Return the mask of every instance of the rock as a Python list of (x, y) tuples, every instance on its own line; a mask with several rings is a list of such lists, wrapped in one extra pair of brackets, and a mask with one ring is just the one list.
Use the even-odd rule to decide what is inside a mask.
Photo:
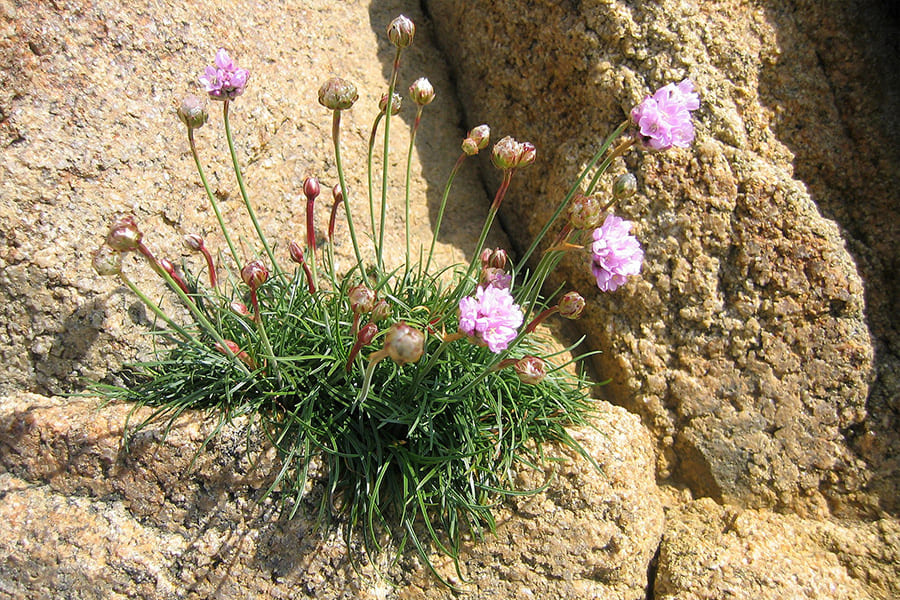
[[(500, 136), (509, 132), (538, 146), (538, 163), (516, 175), (504, 207), (507, 230), (520, 244), (534, 237), (596, 147), (642, 97), (664, 84), (691, 76), (703, 102), (696, 114), (697, 137), (691, 149), (655, 154), (635, 152), (616, 162), (598, 189), (609, 190), (615, 176), (629, 169), (639, 177), (639, 194), (617, 206), (617, 214), (633, 221), (647, 256), (642, 274), (618, 292), (588, 296), (588, 314), (579, 322), (592, 347), (603, 351), (597, 362), (609, 399), (639, 413), (658, 441), (660, 477), (688, 484), (696, 494), (752, 507), (775, 507), (807, 514), (876, 514), (891, 495), (867, 486), (874, 472), (889, 463), (890, 450), (868, 464), (858, 448), (854, 432), (866, 426), (866, 402), (873, 376), (873, 346), (864, 311), (865, 289), (839, 229), (820, 212), (807, 187), (795, 178), (792, 148), (781, 139), (782, 125), (808, 105), (831, 107), (837, 98), (824, 83), (806, 91), (785, 75), (805, 68), (809, 78), (827, 82), (801, 29), (778, 25), (792, 20), (789, 11), (767, 10), (729, 2), (712, 4), (673, 2), (627, 4), (597, 0), (578, 4), (532, 3), (501, 11), (489, 2), (458, 3), (432, 0), (427, 4), (456, 73), (470, 119), (490, 121)], [(585, 291), (591, 283), (584, 254), (564, 262), (556, 280)], [(810, 126), (809, 133), (828, 135), (832, 149), (847, 144), (839, 122), (823, 130)], [(810, 162), (831, 160), (842, 173), (847, 162), (805, 145)], [(897, 434), (870, 418), (888, 448), (896, 447)], [(896, 208), (896, 186), (886, 203)], [(786, 42), (799, 53), (781, 52)], [(814, 122), (830, 123), (824, 114)]]
[[(381, 565), (396, 589), (376, 574), (361, 552), (349, 556), (337, 526), (316, 533), (317, 504), (325, 490), (316, 475), (293, 521), (280, 514), (271, 499), (258, 503), (275, 474), (272, 452), (240, 421), (227, 425), (200, 448), (216, 424), (194, 413), (179, 418), (163, 440), (164, 423), (148, 427), (134, 437), (127, 453), (120, 447), (123, 426), (132, 407), (116, 404), (99, 409), (95, 399), (62, 399), (25, 394), (0, 399), (0, 469), (0, 550), (7, 558), (0, 570), (2, 589), (26, 597), (49, 592), (78, 598), (202, 598), (211, 597), (452, 598), (454, 593), (436, 583), (410, 551), (395, 566)], [(653, 477), (652, 447), (637, 418), (618, 408), (600, 402), (595, 429), (573, 432), (602, 469), (602, 475), (579, 456), (550, 448), (550, 456), (562, 459), (547, 490), (534, 496), (508, 499), (498, 508), (498, 531), (463, 549), (462, 566), (469, 590), (509, 599), (527, 587), (536, 597), (597, 598), (645, 598), (648, 565), (660, 540), (663, 522), (662, 504)], [(543, 485), (547, 477), (523, 471), (522, 489)], [(438, 566), (444, 576), (455, 578), (453, 566)], [(132, 425), (149, 413), (145, 409), (132, 417)], [(359, 562), (361, 573), (355, 573), (351, 558)]]
[(702, 499), (667, 513), (667, 527), (660, 550), (653, 596), (658, 600), (681, 598), (748, 598), (769, 599), (792, 598), (860, 600), (866, 598), (896, 598), (900, 592), (896, 575), (896, 567), (900, 552), (900, 528), (895, 520), (883, 520), (849, 527), (840, 523), (811, 520), (759, 510), (746, 510), (719, 506), (709, 499)]

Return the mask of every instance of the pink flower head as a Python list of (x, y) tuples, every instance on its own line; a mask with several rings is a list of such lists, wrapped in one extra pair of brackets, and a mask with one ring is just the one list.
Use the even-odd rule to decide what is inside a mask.
[(699, 98), (690, 79), (685, 79), (677, 84), (671, 83), (659, 89), (651, 96), (646, 96), (642, 102), (631, 110), (631, 119), (638, 127), (646, 145), (655, 150), (665, 150), (673, 146), (688, 147), (695, 135), (690, 112), (699, 108)]
[(518, 305), (514, 304), (513, 298), (508, 289), (492, 286), (484, 287), (478, 286), (475, 297), (463, 297), (459, 303), (459, 330), (487, 345), (491, 352), (499, 353), (507, 348), (509, 343), (517, 337), (517, 329), (523, 324), (524, 316)]
[(200, 76), (199, 81), (205, 88), (210, 98), (214, 100), (232, 100), (243, 93), (249, 77), (249, 72), (245, 69), (241, 69), (236, 66), (224, 49), (218, 49), (215, 58), (215, 65), (206, 67), (205, 72)]
[(592, 271), (600, 291), (613, 291), (626, 282), (628, 276), (640, 273), (643, 257), (643, 252), (636, 237), (629, 234), (632, 223), (610, 214), (605, 220), (602, 226), (593, 231), (593, 242), (591, 247), (592, 259)]

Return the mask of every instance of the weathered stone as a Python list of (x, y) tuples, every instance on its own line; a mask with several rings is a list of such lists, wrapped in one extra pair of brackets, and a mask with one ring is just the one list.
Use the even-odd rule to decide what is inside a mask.
[[(695, 493), (750, 506), (774, 506), (810, 513), (875, 511), (881, 499), (866, 488), (871, 471), (854, 447), (853, 432), (864, 422), (874, 351), (864, 316), (864, 287), (837, 227), (821, 215), (804, 185), (793, 177), (791, 149), (780, 139), (779, 115), (799, 107), (788, 101), (835, 102), (821, 86), (806, 91), (790, 87), (787, 77), (770, 78), (773, 65), (796, 62), (807, 67), (813, 48), (803, 48), (799, 57), (780, 52), (782, 31), (762, 8), (735, 2), (705, 3), (668, 2), (627, 4), (619, 2), (533, 3), (502, 11), (490, 2), (457, 3), (432, 0), (428, 3), (443, 45), (454, 64), (470, 117), (491, 122), (499, 134), (510, 132), (537, 145), (539, 162), (517, 176), (504, 207), (507, 227), (514, 239), (526, 241), (535, 235), (604, 135), (626, 118), (632, 106), (658, 86), (690, 76), (703, 102), (696, 114), (697, 137), (691, 149), (655, 154), (635, 152), (616, 162), (598, 189), (608, 190), (616, 176), (628, 169), (638, 174), (641, 193), (617, 205), (616, 213), (634, 221), (647, 255), (642, 275), (614, 294), (594, 293), (582, 322), (592, 346), (604, 350), (598, 361), (602, 379), (610, 376), (609, 397), (640, 414), (656, 436), (660, 447), (659, 475), (690, 484)], [(564, 262), (558, 276), (582, 290), (591, 284), (585, 255)], [(791, 95), (784, 102), (770, 103), (774, 90)], [(840, 140), (841, 126), (829, 130)]]
[(702, 499), (668, 512), (666, 532), (660, 550), (654, 593), (655, 599), (698, 598), (771, 599), (792, 598), (861, 600), (866, 598), (895, 599), (900, 592), (895, 568), (900, 558), (900, 528), (894, 519), (849, 526), (834, 522), (810, 520), (758, 510), (745, 510), (719, 506), (709, 499)]
[[(24, 394), (0, 400), (0, 491), (0, 552), (7, 557), (0, 569), (0, 589), (27, 597), (40, 592), (82, 598), (134, 597), (155, 598), (257, 597), (380, 598), (453, 598), (455, 593), (437, 584), (410, 551), (394, 566), (380, 565), (397, 589), (378, 577), (361, 552), (348, 556), (337, 525), (318, 534), (315, 529), (318, 505), (324, 491), (316, 472), (294, 520), (282, 516), (271, 499), (258, 503), (275, 474), (272, 452), (240, 422), (226, 426), (198, 452), (215, 423), (193, 413), (181, 417), (163, 439), (165, 423), (152, 425), (132, 438), (129, 453), (121, 450), (122, 429), (131, 407), (119, 404), (99, 408), (95, 399), (63, 399)], [(653, 450), (637, 417), (601, 402), (595, 429), (572, 432), (602, 468), (602, 474), (571, 452), (548, 448), (550, 457), (565, 459), (546, 474), (521, 473), (521, 488), (540, 487), (550, 475), (552, 484), (541, 494), (504, 501), (497, 509), (498, 531), (464, 547), (461, 566), (468, 581), (463, 587), (499, 598), (511, 598), (527, 587), (535, 597), (634, 599), (645, 597), (648, 565), (660, 540), (663, 523), (662, 505), (653, 477)], [(452, 564), (439, 564), (439, 571), (452, 582), (456, 577)], [(144, 409), (132, 417), (132, 425), (150, 413)], [(355, 573), (351, 557), (360, 563), (361, 573)]]

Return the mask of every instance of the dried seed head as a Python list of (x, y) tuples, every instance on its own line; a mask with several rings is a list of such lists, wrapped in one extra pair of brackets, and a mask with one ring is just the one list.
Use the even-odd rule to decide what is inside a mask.
[(358, 98), (358, 94), (354, 84), (341, 78), (333, 77), (326, 81), (320, 88), (318, 94), (319, 103), (332, 110), (345, 110), (350, 108)]
[(422, 77), (414, 81), (409, 89), (410, 95), (414, 102), (420, 106), (424, 106), (432, 102), (435, 96), (435, 92), (432, 85), (427, 78)]
[(107, 236), (107, 244), (114, 250), (122, 252), (136, 250), (139, 246), (142, 239), (142, 235), (133, 216), (129, 215), (117, 220), (113, 223)]
[(204, 125), (208, 118), (208, 114), (205, 103), (202, 99), (194, 95), (189, 95), (182, 100), (177, 112), (179, 119), (190, 129), (195, 129)]
[(413, 41), (415, 33), (415, 25), (411, 20), (402, 14), (391, 21), (387, 29), (388, 38), (395, 47), (402, 48), (408, 47)]
[(118, 275), (121, 271), (122, 262), (121, 253), (115, 250), (109, 246), (104, 244), (94, 253), (92, 264), (95, 271), (102, 276)]
[(578, 292), (571, 291), (561, 297), (557, 305), (559, 314), (565, 318), (570, 319), (578, 319), (581, 315), (585, 307), (585, 300)]
[(542, 359), (532, 356), (527, 356), (515, 362), (514, 369), (520, 380), (524, 383), (530, 385), (538, 385), (546, 376), (545, 364)]
[(418, 361), (424, 353), (424, 344), (425, 338), (424, 334), (420, 331), (411, 327), (404, 323), (400, 322), (395, 324), (387, 331), (384, 346), (392, 360), (399, 365), (403, 365), (409, 363)]

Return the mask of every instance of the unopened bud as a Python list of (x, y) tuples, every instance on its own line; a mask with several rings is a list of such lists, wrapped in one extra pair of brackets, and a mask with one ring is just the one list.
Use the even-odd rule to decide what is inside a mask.
[(542, 359), (532, 356), (527, 356), (515, 362), (514, 369), (520, 380), (524, 383), (530, 385), (538, 385), (546, 376), (545, 364)]
[(585, 307), (585, 299), (578, 293), (573, 291), (567, 293), (560, 298), (557, 305), (559, 314), (565, 318), (570, 319), (578, 319), (581, 315)]
[(318, 180), (314, 177), (308, 177), (304, 180), (303, 189), (306, 199), (312, 201), (316, 199), (320, 193), (321, 189)]
[[(398, 93), (393, 93), (391, 97), (391, 116), (397, 115), (400, 112), (402, 103), (402, 98)], [(383, 94), (379, 102), (379, 108), (382, 113), (386, 112), (388, 95), (387, 94)]]
[(494, 147), (492, 153), (492, 162), (498, 168), (506, 170), (506, 169), (526, 167), (534, 162), (536, 155), (536, 150), (533, 144), (529, 142), (518, 142), (514, 138), (507, 136), (500, 140)]
[(305, 259), (303, 250), (301, 246), (295, 241), (291, 241), (289, 245), (289, 253), (292, 261), (296, 263), (301, 265), (305, 263)]
[(501, 269), (505, 269), (508, 261), (508, 254), (503, 248), (497, 248), (492, 250), (488, 261), (488, 266), (494, 268)]
[(358, 98), (358, 94), (355, 85), (348, 81), (337, 77), (332, 77), (319, 88), (318, 97), (319, 103), (332, 110), (345, 110), (350, 108)]
[(104, 244), (95, 252), (92, 262), (94, 270), (101, 276), (109, 276), (119, 274), (121, 270), (122, 261), (120, 253), (109, 246)]
[(615, 199), (620, 200), (628, 198), (634, 195), (637, 190), (637, 178), (631, 173), (625, 173), (617, 178), (613, 186), (613, 195)]
[(414, 102), (420, 106), (424, 106), (432, 102), (435, 96), (435, 92), (432, 85), (427, 78), (422, 77), (414, 81), (409, 89), (410, 95)]
[(335, 204), (337, 204), (343, 201), (343, 193), (339, 184), (335, 184), (332, 189), (332, 193)]
[(269, 276), (269, 272), (263, 262), (259, 260), (254, 260), (245, 265), (241, 270), (241, 277), (245, 284), (253, 290), (257, 290), (262, 284), (266, 282)]
[(229, 305), (232, 312), (239, 315), (244, 317), (248, 317), (252, 316), (252, 314), (246, 305), (238, 301), (232, 301)]
[(175, 278), (177, 275), (175, 268), (172, 262), (166, 258), (162, 258), (158, 260), (159, 266), (171, 277)]
[(364, 346), (370, 344), (377, 333), (378, 329), (376, 325), (372, 323), (368, 323), (360, 329), (357, 335), (357, 342), (360, 346)]
[(129, 215), (119, 219), (113, 223), (107, 236), (107, 244), (114, 250), (122, 252), (136, 250), (139, 246), (142, 239), (142, 234), (137, 225), (134, 217)]
[(364, 314), (372, 311), (375, 304), (375, 292), (362, 283), (352, 287), (348, 291), (348, 298), (351, 309), (355, 314)]
[(371, 321), (376, 322), (382, 321), (390, 317), (392, 310), (390, 304), (384, 299), (379, 299), (375, 304), (372, 309), (370, 316)]
[(183, 242), (186, 247), (191, 250), (196, 251), (200, 251), (205, 247), (204, 240), (199, 235), (195, 234), (188, 234), (183, 237)]
[(395, 324), (387, 331), (384, 346), (392, 360), (399, 365), (403, 365), (409, 363), (418, 361), (422, 356), (424, 352), (424, 345), (425, 337), (422, 332), (413, 328), (402, 322)]
[(399, 48), (404, 48), (410, 46), (413, 40), (415, 32), (415, 25), (411, 20), (402, 14), (391, 21), (387, 29), (388, 38), (393, 45)]
[(571, 201), (568, 209), (569, 221), (572, 227), (577, 230), (587, 230), (599, 227), (602, 216), (602, 207), (600, 202), (596, 197), (577, 194)]
[(482, 149), (488, 145), (490, 138), (490, 129), (488, 125), (484, 124), (476, 127), (469, 131), (468, 135), (462, 144), (462, 148), (463, 152), (470, 156), (475, 155)]
[(204, 101), (198, 97), (190, 94), (183, 99), (177, 111), (178, 116), (183, 123), (190, 129), (195, 129), (204, 125), (208, 118), (208, 113)]

